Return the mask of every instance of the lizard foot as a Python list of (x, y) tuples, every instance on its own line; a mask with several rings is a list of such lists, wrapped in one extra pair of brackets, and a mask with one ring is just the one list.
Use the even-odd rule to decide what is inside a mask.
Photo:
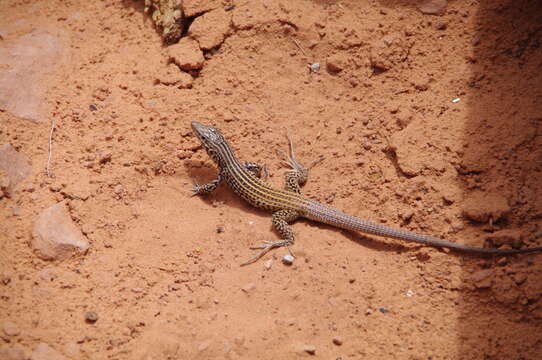
[(295, 257), (291, 251), (290, 247), (293, 243), (289, 240), (282, 240), (280, 241), (264, 241), (264, 245), (256, 246), (251, 246), (250, 249), (262, 249), (258, 254), (247, 261), (242, 263), (241, 266), (243, 266), (254, 263), (262, 257), (271, 250), (275, 248), (286, 246), (291, 255)]
[(322, 156), (312, 162), (309, 166), (305, 167), (298, 161), (295, 155), (294, 150), (293, 142), (289, 134), (287, 134), (288, 141), (289, 145), (289, 151), (287, 152), (281, 149), (277, 149), (277, 151), (283, 158), (282, 163), (287, 166), (291, 168), (295, 172), (307, 174), (310, 169), (311, 169), (320, 162), (324, 160), (324, 157)]

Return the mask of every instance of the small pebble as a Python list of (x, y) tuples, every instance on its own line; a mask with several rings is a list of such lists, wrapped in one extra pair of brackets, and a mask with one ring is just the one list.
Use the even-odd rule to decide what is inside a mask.
[(90, 104), (92, 105), (89, 105), (89, 110), (92, 111), (96, 111), (97, 109), (97, 108), (94, 104)]
[(406, 293), (406, 296), (411, 297), (415, 294), (414, 293), (412, 290), (408, 290)]
[(11, 281), (11, 275), (7, 273), (2, 273), (4, 274), (0, 274), (0, 280), (4, 285), (8, 285)]
[(272, 266), (273, 261), (274, 260), (270, 259), (268, 260), (264, 263), (264, 267), (266, 270), (270, 270)]
[(100, 164), (104, 164), (110, 162), (112, 158), (112, 154), (110, 153), (101, 153), (97, 156), (99, 157), (99, 162)]
[(458, 103), (460, 100), (460, 98), (454, 98), (452, 101), (452, 103)]
[(245, 292), (246, 293), (248, 293), (255, 289), (255, 285), (254, 283), (250, 283), (246, 285), (241, 288), (241, 290)]
[(390, 311), (387, 309), (383, 308), (379, 308), (379, 311), (382, 313), (387, 313)]
[(89, 311), (85, 313), (85, 321), (88, 323), (95, 323), (98, 319), (98, 315), (96, 312), (92, 311)]
[(320, 67), (320, 63), (312, 63), (314, 64), (310, 64), (310, 68), (311, 72), (317, 73), (318, 71), (319, 73)]
[(332, 341), (334, 345), (341, 346), (343, 343), (342, 339), (339, 337), (334, 337)]
[(373, 312), (373, 310), (371, 309), (367, 309), (365, 313), (367, 315), (371, 315)]
[(315, 355), (316, 351), (316, 347), (313, 345), (304, 345), (302, 350), (311, 355)]
[(217, 225), (216, 230), (217, 233), (224, 233), (225, 231), (225, 227), (222, 225)]
[(10, 321), (4, 321), (3, 326), (3, 332), (8, 336), (16, 336), (20, 334), (20, 331), (16, 324)]
[(14, 216), (21, 216), (21, 208), (15, 205), (12, 205), (11, 207), (13, 217)]
[(292, 265), (294, 261), (294, 257), (291, 255), (288, 254), (283, 256), (282, 261), (285, 265)]

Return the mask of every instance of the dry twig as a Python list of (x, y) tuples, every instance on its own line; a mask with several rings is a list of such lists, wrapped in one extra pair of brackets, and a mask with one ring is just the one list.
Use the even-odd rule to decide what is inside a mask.
[(300, 50), (304, 55), (306, 58), (307, 56), (307, 54), (306, 53), (299, 43), (296, 39), (292, 39), (294, 43)]

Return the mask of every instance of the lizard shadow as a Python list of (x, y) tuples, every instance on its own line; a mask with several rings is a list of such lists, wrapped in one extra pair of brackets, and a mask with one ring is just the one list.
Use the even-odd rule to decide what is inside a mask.
[(422, 261), (422, 262), (430, 260), (432, 254), (422, 251), (425, 249), (427, 250), (432, 249), (450, 256), (472, 259), (489, 258), (487, 257), (503, 256), (498, 254), (476, 253), (471, 253), (449, 248), (435, 246), (425, 245), (407, 241), (406, 243), (411, 245), (403, 245), (396, 242), (401, 242), (401, 240), (383, 237), (373, 237), (347, 230), (342, 230), (346, 237), (359, 244), (372, 249), (381, 251), (396, 252), (397, 254), (408, 253), (412, 253), (417, 257), (418, 261)]
[[(213, 206), (217, 203), (227, 203), (227, 205), (262, 217), (269, 213), (263, 210), (255, 208), (246, 202), (237, 195), (223, 182), (217, 186), (216, 190), (209, 194), (197, 197), (209, 205)], [(187, 161), (184, 165), (189, 179), (200, 184), (201, 185), (209, 182), (216, 178), (218, 173), (214, 165), (211, 166), (201, 165), (195, 161)]]
[[(487, 254), (474, 254), (435, 247), (427, 246), (409, 242), (408, 245), (403, 245), (396, 240), (389, 241), (384, 237), (371, 236), (358, 232), (342, 229), (329, 225), (312, 221), (308, 219), (301, 218), (290, 224), (295, 228), (295, 224), (302, 221), (316, 227), (323, 229), (327, 229), (341, 234), (350, 240), (362, 246), (376, 251), (387, 252), (393, 252), (398, 254), (407, 253), (414, 253), (420, 261), (426, 261), (430, 259), (430, 254), (420, 252), (423, 248), (434, 249), (452, 256), (460, 256), (466, 258), (475, 258), (486, 257)], [(238, 196), (225, 184), (219, 184), (217, 188), (213, 193), (199, 197), (202, 201), (216, 208), (216, 203), (223, 203), (227, 205), (258, 216), (262, 218), (269, 218), (269, 229), (273, 236), (278, 236), (272, 227), (270, 212), (256, 208), (247, 203)], [(206, 166), (194, 161), (189, 161), (184, 164), (189, 178), (202, 184), (206, 183), (216, 178), (217, 172), (214, 166)]]
[(359, 232), (339, 228), (329, 225), (315, 222), (307, 219), (302, 219), (306, 222), (316, 227), (329, 230), (340, 233), (350, 240), (362, 246), (376, 251), (387, 252), (393, 252), (397, 254), (405, 254), (410, 253), (415, 255), (418, 261), (424, 262), (431, 260), (431, 253), (422, 251), (432, 249), (449, 256), (460, 257), (466, 259), (477, 259), (503, 256), (502, 254), (472, 253), (449, 248), (418, 244), (418, 243), (406, 241), (405, 245), (401, 244), (401, 240), (391, 238), (381, 237), (374, 235), (370, 235)]

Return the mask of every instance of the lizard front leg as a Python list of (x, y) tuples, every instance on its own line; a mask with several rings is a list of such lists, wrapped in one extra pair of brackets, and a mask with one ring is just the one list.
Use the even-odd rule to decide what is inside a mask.
[(223, 178), (220, 174), (218, 174), (217, 178), (206, 184), (201, 185), (196, 182), (194, 182), (194, 186), (192, 190), (193, 192), (191, 196), (200, 195), (205, 195), (210, 193), (214, 191), (221, 182)]
[(251, 249), (262, 249), (256, 256), (241, 264), (243, 266), (253, 263), (259, 259), (272, 249), (280, 247), (286, 246), (290, 252), (291, 252), (289, 247), (294, 244), (294, 234), (292, 229), (289, 224), (294, 221), (299, 217), (299, 213), (294, 210), (279, 210), (273, 213), (272, 218), (273, 225), (275, 229), (279, 234), (283, 240), (277, 241), (264, 241), (264, 245), (256, 246), (252, 246)]
[(245, 169), (258, 178), (264, 181), (264, 183), (267, 179), (269, 174), (265, 165), (261, 165), (254, 162), (246, 162), (242, 165), (244, 165)]

